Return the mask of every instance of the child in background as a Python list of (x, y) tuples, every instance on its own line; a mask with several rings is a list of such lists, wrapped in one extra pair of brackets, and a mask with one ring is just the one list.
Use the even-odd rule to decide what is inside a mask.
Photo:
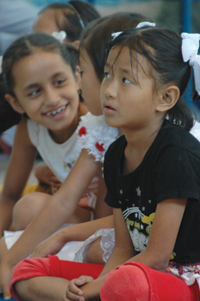
[(88, 23), (100, 17), (98, 11), (90, 4), (86, 2), (80, 1), (75, 1), (73, 0), (66, 3), (55, 2), (48, 5), (43, 8), (39, 13), (33, 25), (33, 32), (43, 32), (51, 35), (53, 32), (57, 33), (64, 32), (66, 36), (63, 42), (68, 42), (72, 43), (78, 47), (80, 39), (80, 36), (82, 31)]
[[(86, 123), (86, 129), (94, 128), (91, 136), (89, 131), (87, 136), (82, 135), (83, 145), (84, 150), (81, 153), (80, 157), (73, 168), (67, 180), (61, 188), (48, 203), (33, 222), (28, 227), (20, 238), (3, 259), (1, 267), (2, 282), (4, 285), (4, 291), (8, 292), (7, 286), (9, 282), (11, 271), (19, 260), (26, 257), (33, 251), (37, 244), (49, 236), (50, 231), (54, 232), (61, 226), (69, 213), (70, 215), (71, 209), (68, 211), (60, 210), (57, 216), (56, 215), (60, 202), (66, 200), (66, 194), (75, 205), (77, 202), (77, 194), (73, 193), (70, 198), (70, 188), (72, 185), (69, 179), (73, 178), (73, 183), (77, 182), (76, 187), (83, 185), (87, 180), (89, 172), (96, 172), (99, 161), (102, 162), (105, 150), (103, 152), (101, 147), (97, 149), (94, 142), (99, 140), (100, 144), (105, 143), (103, 147), (106, 149), (111, 142), (106, 136), (109, 134), (110, 129), (106, 128), (102, 116), (96, 117), (96, 123), (93, 115), (89, 114), (89, 118), (83, 118), (83, 123)], [(136, 26), (142, 20), (147, 20), (144, 16), (128, 13), (121, 13), (105, 18), (105, 24), (101, 26), (101, 22), (99, 19), (87, 27), (83, 36), (83, 43), (81, 47), (82, 75), (82, 85), (83, 95), (91, 111), (97, 115), (103, 114), (100, 105), (100, 98), (98, 92), (100, 89), (100, 81), (103, 77), (103, 64), (105, 52), (105, 48), (112, 39), (111, 33), (117, 30), (121, 30), (125, 26)], [(77, 231), (75, 235), (70, 236), (69, 240), (84, 240), (91, 235), (98, 229), (112, 226), (112, 216), (107, 222), (104, 220), (97, 226), (88, 226), (87, 231)], [(97, 212), (95, 216), (97, 218), (108, 215), (107, 209), (102, 203), (104, 196), (102, 192), (106, 190), (100, 189), (102, 202), (98, 202), (96, 208)], [(62, 239), (62, 245), (58, 247), (58, 244), (50, 244), (50, 249), (44, 247), (43, 256), (52, 252), (55, 253), (65, 242), (69, 241), (66, 237), (66, 241)], [(85, 88), (87, 81), (91, 86), (89, 91)], [(102, 264), (102, 250), (99, 246), (99, 240), (98, 245), (100, 252), (100, 257)], [(112, 137), (114, 140), (117, 136), (117, 132), (113, 132)], [(79, 134), (84, 132), (81, 125), (79, 127)], [(26, 248), (21, 248), (22, 245), (26, 245)], [(91, 150), (93, 150), (92, 154), (88, 155)], [(93, 121), (92, 126), (88, 127), (91, 123)], [(87, 171), (87, 174), (83, 173), (83, 171)], [(42, 234), (39, 229), (43, 229)], [(93, 33), (95, 23), (95, 32)], [(48, 224), (51, 219), (51, 225)], [(99, 47), (95, 48), (98, 43)], [(67, 228), (67, 233), (70, 234)], [(113, 244), (111, 241), (111, 248)], [(109, 257), (105, 255), (104, 258)], [(103, 40), (104, 44), (100, 41)], [(61, 232), (63, 233), (64, 229)]]
[[(60, 267), (68, 271), (68, 278), (43, 277), (42, 266), (40, 259), (24, 260), (14, 269), (11, 289), (13, 296), (19, 300), (96, 300), (100, 298), (104, 301), (117, 300), (154, 300), (193, 301), (198, 300), (200, 295), (198, 283), (200, 271), (198, 263), (200, 259), (200, 247), (198, 237), (199, 232), (200, 190), (200, 143), (188, 132), (193, 124), (193, 116), (180, 98), (186, 87), (190, 77), (191, 69), (190, 64), (194, 64), (194, 68), (199, 68), (197, 54), (199, 43), (199, 35), (195, 36), (196, 40), (191, 35), (183, 34), (182, 37), (170, 30), (139, 24), (139, 28), (126, 30), (120, 34), (109, 45), (107, 58), (104, 70), (105, 74), (101, 89), (101, 98), (104, 115), (107, 125), (121, 128), (124, 134), (111, 145), (106, 154), (104, 166), (104, 172), (107, 189), (106, 202), (113, 210), (116, 240), (114, 249), (105, 267), (92, 265), (90, 269), (83, 263), (79, 268), (80, 273), (95, 277), (103, 270), (96, 281), (86, 275), (69, 282), (78, 263), (69, 263)], [(24, 277), (24, 273), (29, 273), (31, 267), (35, 272), (36, 265), (41, 273), (34, 278)], [(197, 91), (199, 91), (197, 78), (195, 78)], [(115, 270), (115, 266), (126, 263)], [(194, 54), (194, 44), (197, 50)]]

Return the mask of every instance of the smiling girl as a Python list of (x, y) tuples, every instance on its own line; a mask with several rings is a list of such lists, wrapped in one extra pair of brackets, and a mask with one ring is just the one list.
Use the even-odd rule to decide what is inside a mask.
[[(0, 202), (0, 226), (1, 236), (5, 229), (13, 230), (13, 225), (11, 225), (13, 207), (19, 199), (35, 160), (38, 151), (46, 163), (60, 181), (64, 181), (78, 157), (80, 152), (76, 129), (79, 123), (79, 96), (78, 94), (80, 77), (75, 65), (69, 53), (63, 45), (54, 38), (45, 34), (34, 34), (22, 38), (15, 42), (4, 55), (3, 72), (8, 92), (5, 97), (14, 110), (22, 114), (26, 114), (28, 118), (23, 118), (17, 128), (13, 150), (6, 176), (5, 183)], [(90, 211), (79, 207), (70, 222), (78, 222), (90, 219)], [(24, 216), (28, 221), (31, 216), (33, 217), (44, 204), (36, 198), (29, 209)]]

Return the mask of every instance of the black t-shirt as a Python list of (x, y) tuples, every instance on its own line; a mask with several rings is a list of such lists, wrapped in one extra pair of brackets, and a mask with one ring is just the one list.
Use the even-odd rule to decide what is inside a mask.
[[(124, 155), (124, 150), (126, 146), (126, 141), (125, 136), (122, 136), (112, 143), (106, 153), (104, 165), (104, 174), (107, 187), (107, 194), (105, 200), (108, 205), (115, 208), (121, 208), (135, 249), (138, 253), (144, 251), (147, 245), (149, 236), (154, 219), (157, 203), (170, 198), (188, 198), (188, 200), (171, 259), (178, 263), (189, 263), (200, 262), (200, 143), (189, 133), (183, 129), (173, 126), (163, 126), (146, 154), (141, 164), (132, 172), (126, 175), (122, 175)], [(174, 230), (169, 228), (169, 232)]]

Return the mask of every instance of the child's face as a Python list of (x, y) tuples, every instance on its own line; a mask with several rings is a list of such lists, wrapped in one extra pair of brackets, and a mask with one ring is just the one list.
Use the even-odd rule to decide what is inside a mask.
[(25, 57), (14, 64), (12, 71), (15, 83), (14, 91), (16, 98), (14, 98), (14, 104), (20, 113), (24, 112), (35, 122), (43, 125), (56, 134), (62, 131), (64, 132), (71, 127), (77, 126), (78, 111), (79, 99), (77, 91), (79, 88), (78, 82), (70, 67), (58, 53), (42, 51), (37, 51), (33, 54)]
[[(124, 47), (115, 63), (115, 60), (120, 50), (120, 46), (117, 46), (110, 51), (105, 68), (105, 75), (101, 87), (101, 101), (106, 123), (111, 126), (118, 127), (124, 129), (139, 130), (151, 126), (156, 117), (157, 96), (154, 90), (154, 79), (146, 74), (149, 74), (149, 68), (146, 60), (142, 55), (138, 55), (139, 64), (134, 62), (134, 58), (131, 67), (130, 56), (128, 47)], [(136, 83), (134, 78), (138, 79)]]
[(94, 115), (99, 116), (97, 115), (102, 115), (102, 111), (100, 99), (100, 83), (99, 78), (98, 78), (92, 63), (85, 49), (82, 46), (80, 54), (80, 64), (81, 74), (82, 80), (81, 79), (82, 91), (82, 96), (86, 105), (91, 113)]

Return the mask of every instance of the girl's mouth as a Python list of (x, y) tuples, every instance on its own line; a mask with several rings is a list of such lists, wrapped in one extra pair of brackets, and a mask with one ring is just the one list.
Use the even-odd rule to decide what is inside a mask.
[(64, 113), (65, 108), (66, 110), (67, 105), (63, 105), (65, 106), (59, 107), (59, 108), (48, 113), (43, 114), (49, 117), (54, 117), (60, 115), (63, 111)]

